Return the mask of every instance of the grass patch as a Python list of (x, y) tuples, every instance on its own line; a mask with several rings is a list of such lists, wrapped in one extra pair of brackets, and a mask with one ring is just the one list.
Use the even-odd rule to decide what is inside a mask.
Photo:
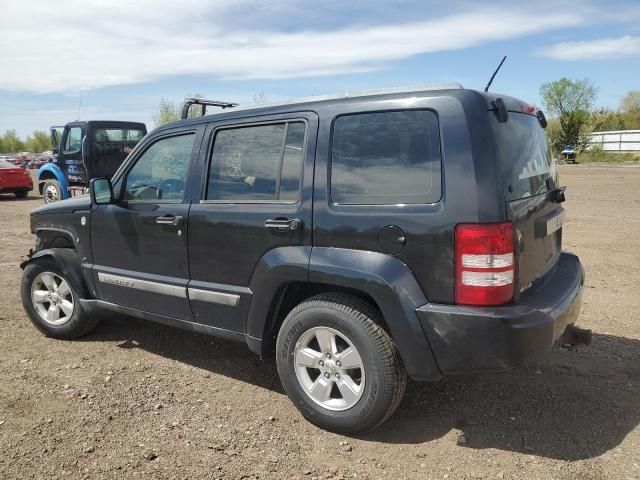
[[(577, 162), (580, 164), (593, 164), (616, 165), (635, 165), (640, 166), (640, 153), (618, 153), (608, 152), (598, 149), (594, 149), (588, 150), (582, 152), (577, 155)], [(558, 163), (567, 163), (562, 161)]]

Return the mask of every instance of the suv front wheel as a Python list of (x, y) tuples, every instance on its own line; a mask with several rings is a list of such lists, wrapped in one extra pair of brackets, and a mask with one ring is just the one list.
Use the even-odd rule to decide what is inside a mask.
[(96, 318), (90, 317), (83, 309), (79, 301), (80, 297), (78, 293), (57, 264), (52, 258), (46, 257), (37, 259), (26, 266), (22, 276), (21, 289), (22, 303), (31, 321), (41, 332), (50, 337), (60, 339), (73, 339), (84, 335), (95, 328), (100, 321)]
[(380, 314), (367, 303), (355, 297), (339, 294), (322, 294), (302, 302), (289, 313), (283, 323), (277, 338), (277, 365), (280, 378), (287, 394), (304, 416), (313, 423), (323, 428), (344, 433), (358, 433), (373, 429), (390, 417), (401, 401), (406, 386), (406, 374), (398, 352), (390, 336), (381, 326)]

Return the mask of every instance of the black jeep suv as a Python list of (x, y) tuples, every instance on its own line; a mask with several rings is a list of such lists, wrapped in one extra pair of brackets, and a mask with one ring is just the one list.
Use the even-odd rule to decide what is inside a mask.
[(577, 256), (561, 251), (564, 187), (560, 187), (544, 133), (545, 117), (532, 106), (515, 99), (449, 85), (305, 99), (278, 105), (231, 108), (220, 113), (171, 123), (145, 136), (111, 179), (93, 179), (89, 195), (37, 208), (31, 215), (31, 230), (37, 237), (36, 249), (23, 264), (22, 299), (33, 324), (51, 338), (70, 339), (88, 333), (108, 311), (244, 342), (262, 357), (275, 353), (278, 370), (287, 394), (308, 420), (326, 429), (357, 433), (374, 428), (390, 416), (403, 397), (407, 375), (417, 381), (436, 381), (444, 375), (515, 368), (546, 354), (571, 328), (579, 313), (584, 272)]

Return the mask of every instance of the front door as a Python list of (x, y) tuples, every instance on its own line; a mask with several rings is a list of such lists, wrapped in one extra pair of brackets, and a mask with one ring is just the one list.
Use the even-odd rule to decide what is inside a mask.
[(246, 315), (252, 296), (250, 285), (254, 273), (266, 255), (277, 256), (286, 246), (288, 254), (294, 254), (306, 268), (311, 244), (312, 198), (313, 166), (318, 122), (315, 113), (297, 113), (287, 116), (282, 115), (231, 121), (209, 126), (202, 146), (203, 176), (199, 199), (194, 199), (189, 218), (189, 260), (191, 279), (189, 291), (195, 322), (224, 330), (244, 332)]
[(92, 215), (92, 249), (94, 260), (94, 280), (101, 300), (151, 313), (182, 320), (192, 320), (186, 289), (189, 277), (187, 247), (189, 233), (187, 227), (190, 202), (187, 192), (190, 167), (194, 168), (201, 136), (195, 131), (171, 133), (149, 141), (128, 166), (124, 174), (115, 179), (117, 201), (110, 205), (100, 205)]
[(59, 149), (59, 153), (56, 157), (56, 161), (60, 169), (61, 169), (70, 185), (82, 183), (86, 183), (86, 175), (83, 163), (83, 148), (84, 138), (86, 134), (86, 126), (82, 124), (71, 124), (65, 128)]

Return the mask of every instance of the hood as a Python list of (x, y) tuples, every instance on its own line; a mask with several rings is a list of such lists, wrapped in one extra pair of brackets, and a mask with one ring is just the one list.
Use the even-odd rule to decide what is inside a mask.
[(71, 213), (77, 210), (89, 210), (91, 207), (91, 200), (89, 194), (85, 195), (74, 197), (41, 206), (32, 211), (32, 215), (56, 214), (65, 213)]

